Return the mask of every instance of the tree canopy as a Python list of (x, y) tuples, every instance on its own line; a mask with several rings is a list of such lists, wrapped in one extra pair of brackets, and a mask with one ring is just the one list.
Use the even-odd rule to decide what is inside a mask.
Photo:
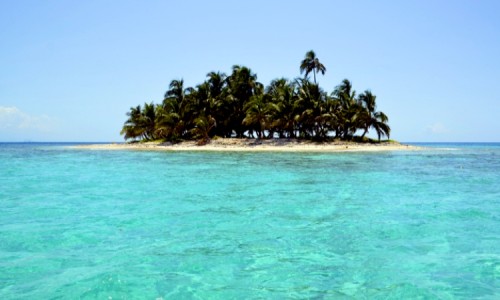
[[(335, 138), (346, 140), (352, 140), (357, 132), (362, 134), (358, 137), (362, 140), (370, 129), (375, 129), (379, 141), (383, 136), (390, 137), (390, 130), (387, 115), (377, 109), (376, 96), (369, 90), (357, 95), (349, 79), (344, 79), (330, 94), (322, 89), (316, 81), (316, 73), (325, 74), (325, 68), (312, 50), (307, 52), (300, 64), (301, 73), (305, 72), (305, 77), (292, 80), (281, 78), (273, 80), (267, 87), (257, 81), (257, 75), (248, 67), (237, 65), (233, 66), (230, 76), (220, 72), (209, 72), (204, 82), (194, 87), (185, 87), (182, 79), (171, 81), (160, 104), (148, 103), (130, 108), (121, 132), (126, 140), (159, 140), (173, 141), (194, 139), (205, 143), (215, 136), (226, 137), (277, 138), (298, 138), (320, 140)], [(312, 83), (307, 77), (311, 71), (315, 77)]]
[(305, 75), (306, 79), (308, 75), (312, 70), (314, 77), (314, 83), (316, 83), (316, 72), (320, 73), (324, 75), (326, 71), (326, 67), (322, 64), (316, 56), (315, 51), (311, 50), (306, 53), (304, 60), (301, 61), (300, 67), (300, 71), (301, 73), (305, 72)]

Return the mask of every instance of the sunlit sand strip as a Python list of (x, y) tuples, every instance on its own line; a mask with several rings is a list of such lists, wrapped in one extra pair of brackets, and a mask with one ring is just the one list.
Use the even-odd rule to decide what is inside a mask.
[(290, 139), (274, 139), (266, 140), (244, 139), (224, 139), (220, 138), (205, 145), (199, 145), (194, 141), (187, 141), (175, 144), (167, 143), (149, 142), (143, 143), (105, 144), (83, 145), (73, 146), (70, 148), (94, 150), (145, 150), (168, 151), (217, 151), (240, 152), (369, 152), (392, 151), (408, 151), (421, 150), (426, 148), (421, 147), (390, 142), (390, 143), (371, 144), (348, 142), (315, 143), (310, 141), (306, 141)]

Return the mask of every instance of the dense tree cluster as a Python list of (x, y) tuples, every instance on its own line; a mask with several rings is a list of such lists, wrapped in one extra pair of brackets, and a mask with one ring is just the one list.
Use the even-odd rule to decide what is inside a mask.
[[(266, 87), (257, 80), (257, 75), (245, 66), (233, 66), (232, 73), (228, 76), (219, 72), (209, 72), (204, 82), (194, 87), (185, 87), (183, 80), (172, 80), (161, 104), (146, 103), (142, 106), (132, 107), (127, 114), (128, 118), (121, 132), (126, 140), (161, 140), (174, 141), (189, 139), (196, 139), (203, 143), (215, 136), (225, 137), (290, 138), (299, 138), (321, 140), (332, 138), (351, 140), (358, 131), (362, 140), (372, 127), (376, 132), (379, 140), (383, 136), (389, 137), (390, 129), (387, 116), (376, 109), (376, 97), (368, 90), (357, 96), (350, 81), (345, 79), (329, 95), (316, 82), (316, 73), (325, 74), (326, 68), (319, 61), (313, 51), (309, 51), (300, 65), (300, 71), (305, 73), (305, 77), (290, 81), (284, 78), (274, 80)], [(312, 71), (314, 76), (313, 83), (307, 77)]]

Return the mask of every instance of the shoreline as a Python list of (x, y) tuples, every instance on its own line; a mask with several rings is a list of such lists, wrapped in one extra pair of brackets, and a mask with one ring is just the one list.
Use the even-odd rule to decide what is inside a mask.
[(174, 144), (167, 142), (126, 143), (120, 144), (116, 143), (106, 144), (78, 145), (68, 147), (74, 149), (101, 150), (137, 150), (160, 151), (189, 151), (250, 152), (372, 152), (395, 151), (413, 151), (425, 149), (423, 147), (401, 144), (397, 142), (367, 143), (362, 143), (343, 141), (339, 141), (320, 143), (307, 140), (287, 139), (248, 139), (226, 138), (212, 139), (207, 145), (198, 145), (196, 141), (185, 141)]

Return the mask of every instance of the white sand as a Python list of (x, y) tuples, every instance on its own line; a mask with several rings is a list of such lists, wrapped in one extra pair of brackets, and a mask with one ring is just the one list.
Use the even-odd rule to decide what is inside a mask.
[(175, 144), (168, 143), (148, 142), (144, 143), (102, 144), (72, 146), (72, 148), (95, 150), (146, 150), (169, 151), (224, 151), (247, 152), (367, 152), (384, 151), (419, 150), (424, 148), (409, 145), (405, 145), (393, 142), (387, 143), (370, 144), (339, 141), (327, 143), (317, 143), (309, 141), (292, 139), (271, 139), (265, 140), (247, 139), (225, 138), (219, 138), (210, 141), (210, 143), (200, 146), (194, 141), (187, 141)]

